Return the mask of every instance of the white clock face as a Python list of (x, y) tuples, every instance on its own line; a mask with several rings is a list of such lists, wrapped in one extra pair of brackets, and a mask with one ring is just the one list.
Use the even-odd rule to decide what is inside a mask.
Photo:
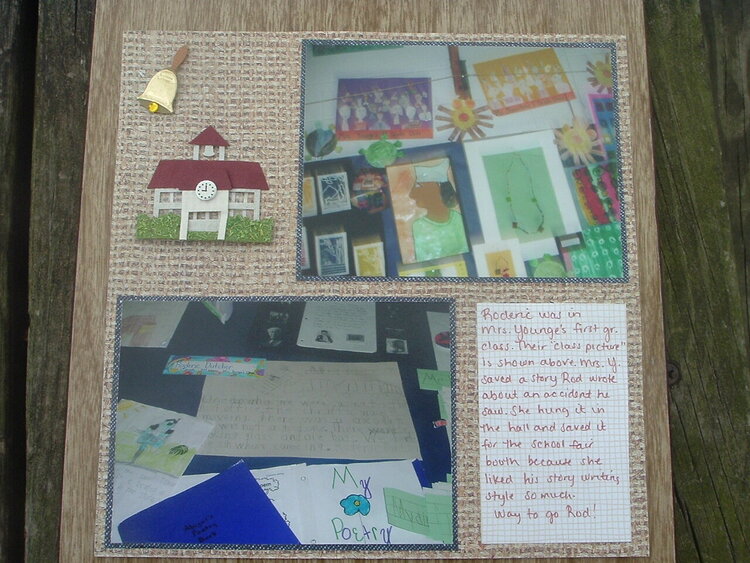
[(203, 180), (196, 185), (195, 192), (197, 198), (203, 201), (211, 200), (215, 196), (217, 192), (217, 188), (216, 184), (212, 181), (208, 180)]

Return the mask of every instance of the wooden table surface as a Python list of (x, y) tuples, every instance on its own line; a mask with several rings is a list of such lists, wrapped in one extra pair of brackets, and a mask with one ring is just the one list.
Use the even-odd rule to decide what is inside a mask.
[[(750, 117), (747, 73), (748, 3), (730, 0), (645, 0), (644, 5), (652, 117), (663, 309), (643, 314), (664, 317), (669, 395), (677, 561), (750, 561), (750, 480), (750, 408), (748, 261), (750, 222), (748, 121)], [(5, 0), (0, 7), (0, 21), (5, 22), (0, 53), (0, 124), (3, 172), (0, 176), (0, 383), (0, 561), (53, 561), (58, 556), (68, 374), (94, 6), (93, 0), (40, 0), (37, 5), (19, 0)], [(380, 4), (414, 9), (415, 0), (371, 0)], [(490, 13), (493, 0), (474, 0), (475, 8)], [(96, 426), (99, 413), (77, 413)]]

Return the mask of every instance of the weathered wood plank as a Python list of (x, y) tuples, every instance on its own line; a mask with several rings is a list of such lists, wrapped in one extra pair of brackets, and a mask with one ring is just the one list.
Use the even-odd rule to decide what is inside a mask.
[(29, 256), (29, 341), (27, 371), (26, 417), (27, 422), (26, 541), (25, 549), (27, 561), (52, 561), (58, 551), (62, 481), (62, 464), (65, 442), (66, 401), (76, 251), (87, 102), (86, 98), (92, 33), (94, 2), (90, 0), (66, 1), (44, 0), (39, 2), (31, 189), (31, 208)]
[(750, 49), (750, 0), (700, 0), (701, 16), (708, 54), (708, 66), (711, 86), (714, 96), (726, 191), (726, 204), (729, 215), (734, 245), (733, 249), (741, 296), (746, 306), (742, 311), (746, 326), (750, 327), (750, 217), (750, 76), (748, 66), (748, 53)]
[[(748, 50), (750, 46), (750, 2), (743, 0), (739, 2), (715, 0), (701, 0), (701, 15), (708, 53), (708, 64), (714, 96), (722, 154), (727, 209), (729, 214), (741, 302), (746, 306), (737, 310), (738, 320), (740, 315), (744, 315), (745, 339), (750, 335), (750, 77), (748, 73)], [(745, 549), (750, 538), (750, 529), (745, 518), (742, 537), (730, 537), (731, 544), (744, 543)], [(749, 427), (747, 410), (744, 417), (737, 416), (739, 423)], [(750, 452), (742, 462), (747, 470), (750, 465)], [(750, 356), (748, 349), (750, 341), (746, 340), (744, 358)], [(750, 384), (745, 377), (745, 395)]]
[[(682, 378), (671, 390), (672, 457), (675, 482), (677, 552), (681, 560), (722, 561), (750, 561), (750, 505), (750, 487), (746, 473), (750, 463), (750, 430), (747, 423), (750, 374), (748, 364), (748, 332), (743, 313), (746, 303), (739, 285), (742, 251), (735, 252), (734, 243), (742, 245), (742, 237), (731, 228), (739, 223), (739, 175), (725, 177), (714, 105), (725, 106), (727, 97), (714, 97), (706, 45), (731, 39), (703, 37), (698, 0), (647, 0), (646, 14), (655, 140), (657, 199), (663, 279), (667, 356), (680, 366)], [(735, 157), (747, 148), (747, 134), (735, 130), (735, 140), (746, 145), (733, 153)], [(731, 110), (719, 109), (719, 116)]]
[(27, 53), (33, 50), (34, 34), (34, 22), (19, 0), (10, 0), (0, 4), (0, 21), (4, 22), (0, 34), (0, 156), (0, 290), (0, 561), (21, 560), (23, 555), (24, 455), (24, 393), (25, 335), (27, 326), (26, 305), (27, 296), (26, 255), (28, 219), (28, 161), (31, 137), (27, 132), (32, 118), (30, 107), (31, 90), (33, 86), (33, 66), (23, 64)]

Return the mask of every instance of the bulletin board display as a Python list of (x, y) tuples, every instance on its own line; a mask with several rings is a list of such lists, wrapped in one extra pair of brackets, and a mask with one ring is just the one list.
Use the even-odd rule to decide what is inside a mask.
[(643, 314), (642, 225), (651, 209), (634, 177), (630, 43), (624, 35), (556, 35), (136, 30), (121, 33), (118, 116), (104, 318), (99, 445), (94, 526), (88, 530), (97, 556), (308, 558), (653, 557), (653, 488), (647, 437), (652, 433), (644, 407), (651, 360)]

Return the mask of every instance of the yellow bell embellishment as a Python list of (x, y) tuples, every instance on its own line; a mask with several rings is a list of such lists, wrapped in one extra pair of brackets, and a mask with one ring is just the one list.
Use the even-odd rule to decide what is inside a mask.
[(176, 71), (188, 55), (188, 46), (183, 46), (177, 52), (174, 57), (170, 68), (159, 71), (152, 77), (143, 93), (138, 98), (142, 105), (147, 108), (150, 113), (160, 113), (173, 114), (173, 104), (177, 89), (177, 80)]

